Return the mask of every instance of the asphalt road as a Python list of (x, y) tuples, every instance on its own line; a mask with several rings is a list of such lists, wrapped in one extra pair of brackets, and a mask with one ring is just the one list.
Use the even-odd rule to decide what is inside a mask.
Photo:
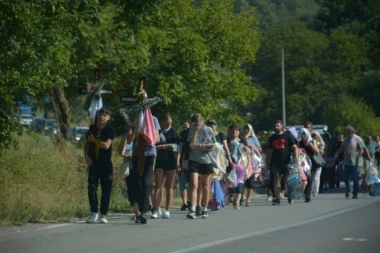
[(291, 206), (284, 200), (280, 206), (273, 206), (262, 196), (254, 197), (251, 203), (251, 207), (243, 207), (239, 210), (234, 210), (230, 205), (224, 210), (210, 213), (210, 219), (206, 220), (202, 219), (190, 220), (186, 218), (186, 212), (172, 211), (170, 219), (148, 220), (148, 224), (144, 225), (135, 224), (130, 220), (131, 214), (120, 214), (110, 215), (109, 224), (86, 224), (82, 221), (70, 223), (48, 225), (44, 224), (34, 224), (21, 227), (5, 228), (0, 228), (0, 252), (38, 253), (43, 252), (89, 252), (93, 253), (120, 252), (150, 252), (158, 253), (213, 252), (223, 253), (238, 252), (315, 252), (322, 253), (326, 252), (343, 253), (357, 252), (376, 253), (380, 252), (380, 197), (372, 197), (360, 194), (358, 200), (346, 199), (342, 190), (336, 190), (312, 199), (312, 203), (304, 203), (299, 200)]

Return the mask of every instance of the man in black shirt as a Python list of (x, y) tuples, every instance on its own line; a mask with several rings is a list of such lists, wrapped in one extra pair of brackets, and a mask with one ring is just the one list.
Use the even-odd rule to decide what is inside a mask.
[(95, 223), (98, 219), (98, 203), (97, 188), (100, 180), (102, 192), (101, 200), (100, 213), (101, 214), (100, 221), (103, 223), (108, 223), (106, 215), (108, 211), (112, 187), (113, 177), (113, 167), (111, 159), (112, 153), (112, 140), (114, 137), (113, 129), (106, 125), (110, 118), (111, 112), (103, 107), (98, 111), (98, 124), (92, 124), (89, 129), (87, 136), (87, 142), (85, 143), (84, 152), (87, 165), (89, 167), (88, 182), (88, 194), (91, 211), (91, 214), (86, 223)]
[(283, 177), (285, 182), (287, 181), (288, 171), (287, 165), (293, 162), (289, 159), (292, 151), (294, 155), (293, 160), (298, 161), (298, 150), (293, 138), (287, 133), (283, 132), (283, 124), (280, 120), (276, 120), (273, 125), (275, 133), (269, 137), (268, 143), (268, 147), (266, 159), (267, 168), (271, 169), (271, 173), (274, 177), (274, 185), (275, 195), (276, 199), (273, 199), (272, 205), (279, 205), (280, 203), (281, 180)]

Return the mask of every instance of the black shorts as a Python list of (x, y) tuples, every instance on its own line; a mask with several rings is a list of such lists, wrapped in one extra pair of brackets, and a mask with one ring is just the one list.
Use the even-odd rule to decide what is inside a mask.
[(156, 159), (156, 162), (154, 168), (157, 169), (157, 168), (159, 169), (163, 169), (165, 171), (176, 170), (176, 163), (175, 159), (174, 161), (165, 161)]
[(196, 173), (197, 173), (201, 175), (209, 175), (214, 173), (214, 169), (212, 164), (202, 164), (198, 162), (190, 160), (189, 163), (189, 168), (188, 170), (189, 174)]
[(288, 168), (288, 164), (284, 164), (280, 165), (276, 164), (271, 164), (270, 166), (270, 170), (273, 175), (283, 176), (284, 177), (288, 176), (289, 172)]
[(243, 192), (243, 183), (240, 183), (236, 186), (238, 187), (232, 188), (230, 188), (230, 193), (242, 194)]
[(255, 174), (252, 174), (252, 176), (250, 178), (246, 179), (245, 183), (245, 187), (248, 189), (252, 189), (254, 188)]

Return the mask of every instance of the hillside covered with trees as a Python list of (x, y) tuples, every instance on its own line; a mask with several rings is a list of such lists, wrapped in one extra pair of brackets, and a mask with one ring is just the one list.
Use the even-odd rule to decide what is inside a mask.
[[(126, 89), (132, 94), (136, 91), (140, 76), (148, 77), (148, 96), (159, 95), (166, 102), (154, 108), (154, 113), (170, 112), (175, 122), (183, 122), (187, 113), (196, 111), (225, 123), (233, 121), (249, 121), (258, 130), (269, 129), (273, 119), (281, 118), (281, 48), (285, 50), (285, 70), (287, 121), (288, 125), (301, 123), (306, 120), (328, 124), (332, 133), (347, 124), (353, 125), (362, 134), (379, 134), (380, 99), (380, 54), (379, 47), (380, 2), (367, 0), (183, 0), (121, 0), (76, 1), (51, 0), (39, 1), (17, 0), (5, 0), (0, 2), (0, 38), (1, 57), (0, 66), (0, 152), (13, 143), (15, 133), (21, 134), (25, 131), (11, 115), (16, 96), (31, 94), (38, 100), (46, 96), (52, 96), (60, 120), (62, 135), (66, 136), (73, 115), (85, 110), (74, 103), (78, 97), (77, 88), (92, 82), (94, 69), (101, 68), (107, 88)], [(113, 125), (121, 124), (116, 112), (123, 105), (118, 97), (105, 97), (105, 104), (115, 112), (116, 116)]]

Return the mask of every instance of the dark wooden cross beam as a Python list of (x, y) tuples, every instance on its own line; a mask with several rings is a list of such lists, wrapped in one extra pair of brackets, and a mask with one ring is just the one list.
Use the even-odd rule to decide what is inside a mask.
[[(94, 72), (94, 82), (88, 85), (86, 86), (88, 87), (79, 87), (78, 89), (78, 93), (81, 94), (86, 94), (95, 93), (96, 91), (95, 83), (101, 81), (102, 77), (102, 73), (101, 69), (95, 69)], [(105, 95), (115, 95), (115, 93), (116, 93), (114, 89), (108, 89), (102, 88), (99, 92), (100, 94)]]
[[(139, 133), (138, 136), (138, 158), (138, 171), (140, 175), (141, 177), (144, 171), (145, 161), (145, 142), (144, 137), (142, 133)], [(142, 84), (142, 88), (146, 91), (147, 91), (147, 79), (146, 77), (142, 77), (140, 80), (140, 84)]]

